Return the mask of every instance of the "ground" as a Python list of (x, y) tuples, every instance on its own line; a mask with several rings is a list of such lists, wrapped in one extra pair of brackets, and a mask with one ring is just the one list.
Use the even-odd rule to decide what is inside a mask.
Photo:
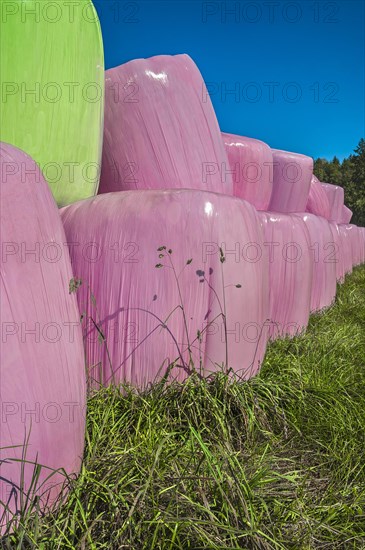
[(12, 536), (2, 542), (4, 548), (76, 549), (239, 549), (336, 549), (365, 548), (365, 267), (359, 267), (339, 286), (335, 304), (329, 311), (312, 316), (306, 335), (290, 340), (277, 341), (270, 345), (260, 374), (248, 382), (231, 381), (221, 372), (210, 381), (200, 381), (193, 377), (182, 385), (158, 384), (142, 395), (127, 387), (120, 391), (113, 387), (96, 392), (89, 397), (85, 456), (80, 478), (72, 481), (69, 498), (57, 511), (38, 519), (35, 513), (24, 514), (20, 525)]

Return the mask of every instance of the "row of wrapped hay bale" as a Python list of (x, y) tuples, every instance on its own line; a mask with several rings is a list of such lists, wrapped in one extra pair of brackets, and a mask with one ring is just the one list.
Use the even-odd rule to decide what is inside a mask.
[[(219, 193), (222, 217), (224, 208), (233, 203), (232, 196), (240, 200), (242, 214), (249, 203), (258, 211), (262, 235), (253, 243), (248, 242), (242, 232), (239, 240), (231, 233), (224, 234), (216, 233), (213, 247), (217, 250), (228, 242), (233, 256), (239, 248), (256, 250), (255, 264), (268, 267), (270, 305), (267, 325), (260, 329), (260, 336), (264, 341), (267, 326), (269, 337), (297, 334), (306, 328), (310, 311), (319, 311), (331, 305), (335, 297), (336, 285), (352, 267), (352, 258), (356, 251), (351, 244), (351, 253), (345, 245), (351, 242), (348, 229), (340, 225), (350, 220), (351, 212), (343, 205), (343, 188), (319, 182), (313, 175), (313, 160), (305, 155), (273, 149), (259, 140), (225, 133), (219, 138), (219, 127), (201, 75), (189, 56), (160, 56), (145, 60), (132, 61), (106, 72), (106, 103), (103, 162), (99, 194), (136, 190), (143, 193), (146, 209), (150, 200), (147, 190), (187, 189)], [(91, 207), (70, 205), (63, 214), (70, 237), (76, 230), (79, 218), (73, 209)], [(129, 104), (114, 94), (117, 88), (124, 89), (127, 84), (139, 91), (138, 101)], [(255, 371), (250, 353), (246, 353), (240, 364), (234, 364), (234, 369), (243, 372)], [(165, 213), (169, 226), (174, 228), (174, 209), (181, 209), (187, 194), (183, 194), (174, 208), (166, 208)], [(185, 240), (189, 244), (190, 227), (179, 221)], [(214, 363), (223, 362), (220, 353), (209, 359)], [(140, 199), (137, 193), (127, 198), (131, 203)], [(130, 362), (132, 355), (129, 345), (128, 352), (123, 352)], [(206, 245), (204, 233), (199, 229), (202, 236), (200, 246)], [(215, 207), (213, 217), (217, 220), (219, 210)], [(80, 263), (74, 250), (72, 261)], [(192, 332), (202, 330), (197, 322)], [(153, 236), (155, 229), (151, 227), (148, 237)], [(122, 200), (116, 194), (113, 201)], [(257, 245), (263, 239), (263, 249)], [(171, 359), (165, 349), (162, 354)], [(197, 246), (188, 244), (195, 252)], [(216, 204), (212, 196), (208, 202)], [(167, 235), (174, 235), (167, 228)]]
[[(266, 210), (261, 217), (264, 224), (265, 238), (272, 256), (269, 263), (270, 318), (272, 322), (270, 329), (271, 337), (297, 334), (307, 326), (310, 311), (318, 311), (330, 305), (334, 300), (336, 289), (336, 267), (335, 248), (330, 227), (327, 219), (310, 213), (312, 207), (315, 213), (322, 208), (329, 215), (328, 199), (325, 190), (313, 175), (313, 160), (308, 156), (277, 150), (272, 150), (264, 143), (239, 136), (222, 134), (232, 168), (236, 173), (248, 175), (244, 167), (248, 164), (266, 168), (261, 173), (265, 178), (264, 185), (255, 187), (254, 180), (244, 179), (236, 193), (251, 203), (254, 189), (255, 205), (260, 205), (260, 210)], [(332, 250), (332, 259), (326, 261)], [(271, 188), (271, 193), (266, 192)]]
[[(1, 454), (2, 465), (1, 500), (9, 514), (20, 512), (36, 461), (46, 466), (33, 493), (41, 497), (41, 507), (57, 498), (64, 475), (79, 471), (84, 437), (86, 379), (93, 385), (126, 382), (144, 388), (165, 375), (180, 382), (195, 369), (202, 377), (227, 366), (246, 380), (259, 371), (269, 339), (299, 334), (306, 328), (310, 313), (332, 305), (337, 284), (356, 265), (365, 261), (365, 230), (350, 224), (351, 212), (344, 206), (342, 188), (319, 182), (313, 175), (313, 160), (304, 155), (273, 149), (258, 140), (221, 132), (201, 75), (189, 56), (177, 55), (133, 61), (106, 72), (104, 146), (99, 194), (57, 209), (42, 174), (27, 155), (6, 143), (1, 148), (2, 235), (5, 245), (1, 273), (4, 299), (1, 306), (2, 328), (5, 332), (1, 368), (1, 397), (5, 405), (5, 428)], [(29, 462), (23, 479), (21, 462), (25, 440)], [(47, 473), (56, 471), (55, 477), (47, 479)]]
[[(210, 246), (216, 253), (221, 245), (227, 247), (226, 238), (231, 243), (228, 254), (234, 257), (237, 264), (249, 261), (240, 253), (250, 250), (254, 253), (250, 261), (262, 266), (263, 271), (268, 265), (270, 306), (266, 324), (257, 325), (257, 315), (252, 313), (248, 321), (242, 314), (240, 329), (235, 315), (227, 317), (235, 328), (233, 338), (217, 336), (212, 319), (218, 315), (204, 317), (207, 325), (212, 325), (206, 330), (208, 350), (212, 341), (222, 339), (213, 349), (218, 349), (224, 341), (229, 343), (231, 366), (236, 372), (254, 373), (258, 369), (252, 362), (252, 353), (247, 349), (244, 354), (232, 352), (238, 342), (242, 343), (241, 326), (256, 326), (256, 335), (260, 338), (259, 350), (266, 341), (267, 333), (271, 336), (299, 333), (307, 326), (310, 311), (318, 311), (330, 305), (335, 297), (337, 273), (336, 265), (340, 264), (338, 279), (345, 270), (341, 265), (339, 245), (335, 243), (332, 230), (327, 219), (306, 213), (312, 182), (318, 183), (323, 201), (327, 201), (326, 218), (330, 219), (329, 201), (325, 189), (313, 175), (313, 160), (303, 155), (270, 149), (265, 143), (246, 137), (222, 134), (227, 155), (218, 147), (214, 147), (217, 126), (215, 116), (210, 102), (195, 101), (204, 84), (196, 68), (186, 56), (164, 57), (147, 60), (137, 60), (107, 72), (107, 90), (114, 90), (117, 82), (121, 86), (132, 79), (144, 90), (144, 100), (138, 103), (138, 107), (116, 106), (112, 92), (106, 102), (107, 107), (101, 192), (135, 188), (146, 189), (193, 186), (202, 190), (213, 189), (220, 193), (232, 194), (241, 200), (241, 216), (247, 202), (266, 213), (259, 216), (263, 234), (253, 242), (245, 240), (244, 231), (233, 237), (233, 231), (216, 235), (216, 242), (208, 245), (203, 228), (209, 227), (206, 221), (196, 225), (202, 238), (199, 247)], [(200, 256), (198, 247), (191, 243), (189, 229), (192, 219), (186, 213), (181, 217), (186, 193), (168, 207), (162, 206), (169, 225), (173, 230), (178, 223), (192, 256)], [(134, 353), (132, 344), (122, 350), (118, 342), (117, 356), (125, 358), (118, 367), (117, 381), (121, 378), (140, 383), (130, 369), (123, 371), (136, 355), (149, 347), (150, 334), (154, 334), (153, 323), (160, 323), (163, 316), (151, 319), (152, 324), (145, 325), (142, 335), (143, 344)], [(208, 126), (208, 147), (203, 148), (201, 137), (197, 136), (193, 154), (187, 155), (180, 138), (186, 133), (192, 134), (191, 124), (198, 119), (204, 121), (198, 128)], [(179, 107), (161, 112), (160, 99), (161, 93), (168, 106), (176, 100), (173, 83), (180, 74), (188, 74), (189, 89), (182, 88), (185, 100), (179, 94)], [(224, 362), (224, 353), (204, 355), (205, 345), (199, 345), (199, 352), (193, 359), (205, 365), (205, 374), (214, 366)], [(63, 212), (66, 230), (71, 236), (80, 219), (72, 205)], [(139, 175), (133, 183), (122, 178), (120, 166), (124, 166), (134, 158)], [(106, 377), (109, 381), (113, 370), (107, 366), (105, 351), (97, 350), (98, 356), (93, 357), (95, 347), (87, 344), (88, 352), (93, 359), (89, 364), (103, 364), (108, 371)], [(146, 376), (149, 381), (159, 372), (164, 360), (173, 356), (165, 346), (158, 344), (161, 357)], [(195, 332), (202, 330), (201, 317), (188, 314), (193, 328), (189, 332), (189, 342)], [(133, 318), (133, 326), (141, 326), (138, 316), (149, 302), (144, 296), (142, 306), (138, 301), (138, 311)], [(147, 117), (146, 135), (139, 134), (137, 122), (141, 114)], [(184, 100), (189, 102), (194, 115), (187, 119), (182, 115)], [(79, 272), (84, 270), (83, 261), (74, 250), (73, 258)], [(171, 151), (167, 144), (171, 141), (177, 142), (180, 153), (178, 160), (174, 159), (175, 149)], [(154, 211), (159, 212), (158, 204), (164, 204), (166, 192), (155, 199)], [(234, 202), (220, 197), (220, 213), (223, 217), (225, 206)], [(141, 200), (148, 210), (149, 195), (145, 191)], [(151, 260), (149, 266), (140, 270), (144, 278), (153, 264)], [(148, 146), (148, 155), (143, 161), (140, 153)], [(127, 197), (131, 204), (138, 200), (137, 195)], [(125, 198), (116, 195), (112, 200), (126, 202)], [(112, 167), (117, 167), (117, 178), (112, 178)], [(190, 179), (186, 181), (187, 163), (191, 174)], [(246, 336), (245, 346), (249, 349), (250, 337)], [(190, 290), (189, 295), (195, 304), (197, 300)], [(131, 315), (126, 307), (122, 312), (124, 316)], [(167, 235), (173, 240), (173, 233), (166, 228)], [(218, 218), (219, 209), (214, 208), (214, 217)], [(154, 314), (160, 304), (153, 302)], [(246, 297), (246, 308), (253, 311)], [(101, 228), (106, 225), (104, 218), (100, 220)], [(176, 294), (173, 303), (181, 304)], [(100, 203), (94, 202), (95, 214)], [(127, 121), (126, 127), (122, 126), (123, 116)], [(85, 231), (92, 237), (85, 221)], [(109, 304), (103, 304), (103, 310), (110, 308)], [(121, 226), (129, 227), (129, 222), (125, 221)], [(199, 198), (193, 194), (191, 203)], [(210, 204), (215, 203), (215, 198), (210, 197)], [(144, 365), (149, 363), (142, 354)], [(261, 361), (261, 354), (257, 354), (255, 358)], [(153, 236), (155, 227), (148, 231)], [(116, 145), (118, 139), (122, 140), (120, 146)], [(91, 206), (81, 205), (85, 210)], [(259, 245), (263, 237), (264, 246)], [(107, 245), (99, 243), (101, 249)], [(171, 295), (168, 302), (171, 308)]]
[(269, 326), (269, 337), (274, 338), (280, 335), (293, 335), (301, 332), (308, 322), (313, 281), (313, 264), (308, 244), (309, 236), (305, 221), (289, 213), (299, 212), (305, 208), (313, 169), (313, 162), (310, 158), (281, 151), (272, 150), (268, 145), (260, 141), (246, 137), (223, 133), (222, 137), (224, 142), (231, 170), (234, 175), (234, 195), (254, 205), (259, 212), (265, 243), (265, 257), (269, 270), (270, 321)]

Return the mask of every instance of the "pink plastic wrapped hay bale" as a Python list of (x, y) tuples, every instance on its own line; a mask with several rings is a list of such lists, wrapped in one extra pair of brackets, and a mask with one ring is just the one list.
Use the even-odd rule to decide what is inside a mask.
[(360, 264), (360, 234), (359, 229), (356, 225), (352, 224), (346, 224), (345, 226), (348, 234), (351, 245), (352, 257), (352, 263), (353, 267), (354, 267)]
[(353, 245), (352, 241), (351, 234), (348, 230), (348, 226), (347, 225), (343, 225), (343, 231), (345, 246), (345, 253), (346, 263), (345, 265), (347, 274), (351, 274), (353, 270), (354, 265), (353, 262)]
[[(267, 336), (264, 325), (269, 313), (267, 265), (262, 257), (262, 232), (256, 210), (246, 202), (232, 197), (192, 190), (151, 190), (104, 194), (92, 199), (70, 205), (61, 211), (68, 242), (79, 243), (70, 249), (74, 274), (84, 282), (78, 290), (79, 308), (99, 323), (107, 342), (107, 347), (98, 341), (98, 335), (92, 322), (86, 326), (86, 354), (91, 376), (104, 383), (124, 381), (142, 388), (165, 374), (170, 363), (175, 363), (168, 377), (183, 380), (190, 370), (189, 343), (195, 368), (205, 375), (219, 368), (217, 364), (226, 363), (226, 348), (230, 367), (247, 378), (257, 372), (265, 352)], [(221, 263), (221, 247), (226, 260)], [(226, 327), (223, 320), (225, 302)], [(95, 296), (96, 309), (90, 293)]]
[(360, 265), (364, 262), (363, 255), (363, 249), (364, 245), (363, 238), (363, 228), (356, 226), (357, 238), (356, 236), (357, 246), (356, 261), (356, 265)]
[(233, 195), (246, 200), (251, 204), (255, 206), (257, 210), (267, 210), (269, 205), (272, 191), (273, 181), (273, 158), (271, 149), (267, 144), (259, 140), (227, 133), (221, 133), (227, 154), (233, 181)]
[[(48, 186), (35, 162), (21, 150), (3, 143), (1, 147), (1, 226), (2, 248), (1, 279), (1, 319), (2, 335), (1, 358), (1, 398), (2, 404), (0, 461), (1, 459), (0, 502), (1, 531), (14, 513), (18, 512), (38, 496), (41, 509), (54, 502), (65, 479), (64, 470), (67, 474), (78, 473), (83, 455), (86, 398), (83, 342), (76, 297), (69, 294), (69, 283), (72, 277), (71, 265), (64, 232), (57, 207)], [(42, 466), (39, 477), (32, 489), (32, 479), (36, 463)], [(4, 515), (4, 504), (9, 508)]]
[(353, 268), (352, 257), (352, 244), (349, 232), (347, 228), (347, 225), (343, 224), (338, 224), (339, 231), (343, 258), (344, 267), (344, 271), (345, 275), (352, 273)]
[(337, 263), (340, 261), (338, 240), (334, 238), (329, 222), (324, 218), (307, 213), (303, 214), (296, 214), (299, 218), (303, 220), (307, 228), (309, 237), (308, 246), (312, 257), (313, 273), (310, 312), (320, 311), (330, 306), (334, 301), (336, 294), (336, 273)]
[(347, 231), (349, 232), (352, 254), (352, 263), (353, 267), (357, 266), (359, 261), (359, 246), (358, 235), (357, 226), (356, 226), (352, 224), (346, 224)]
[(332, 233), (333, 242), (335, 243), (336, 259), (336, 278), (338, 282), (343, 282), (345, 275), (345, 263), (343, 245), (343, 241), (341, 233), (339, 226), (336, 222), (328, 222)]
[(362, 233), (361, 228), (356, 226), (357, 235), (356, 240), (357, 249), (356, 258), (356, 265), (361, 265), (362, 261)]
[(342, 223), (343, 212), (344, 200), (344, 192), (343, 188), (339, 186), (326, 183), (321, 183), (321, 184), (327, 195), (329, 201), (330, 209), (330, 220), (338, 223)]
[(306, 207), (306, 211), (315, 215), (320, 216), (326, 219), (330, 219), (330, 209), (329, 200), (327, 195), (319, 180), (313, 174), (311, 181), (309, 195)]
[(286, 213), (304, 212), (308, 201), (313, 170), (313, 159), (307, 156), (301, 154), (272, 149), (273, 155), (273, 188), (269, 208), (270, 211)]
[(232, 194), (232, 179), (227, 170), (228, 162), (215, 113), (200, 72), (189, 56), (185, 55), (168, 56), (164, 55), (145, 59), (138, 59), (106, 71), (104, 138), (101, 180), (99, 193), (135, 189), (157, 189), (190, 188)]
[(352, 227), (353, 237), (353, 266), (357, 266), (360, 265), (361, 260), (360, 259), (360, 234), (359, 227), (353, 224), (348, 225)]
[(342, 214), (341, 223), (346, 224), (350, 223), (353, 213), (347, 206), (343, 205), (342, 210)]
[(274, 339), (278, 337), (291, 336), (301, 333), (307, 326), (309, 318), (311, 299), (313, 268), (313, 261), (311, 252), (308, 247), (310, 237), (305, 223), (299, 216), (268, 212), (264, 213), (259, 213), (264, 228), (265, 248), (269, 264), (270, 321), (270, 338)]

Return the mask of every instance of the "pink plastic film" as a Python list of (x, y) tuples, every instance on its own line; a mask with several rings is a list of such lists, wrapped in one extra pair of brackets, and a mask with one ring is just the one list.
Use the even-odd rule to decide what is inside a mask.
[(182, 188), (197, 189), (232, 194), (232, 177), (227, 171), (228, 162), (214, 110), (199, 70), (188, 55), (169, 56), (165, 55), (131, 61), (123, 65), (106, 71), (104, 141), (101, 180), (99, 193), (133, 189), (163, 189)]
[[(54, 469), (62, 468), (69, 474), (79, 471), (84, 443), (85, 405), (85, 377), (82, 335), (76, 297), (68, 293), (72, 273), (65, 235), (56, 205), (47, 184), (34, 161), (20, 150), (7, 144), (1, 144), (1, 233), (3, 249), (1, 269), (1, 323), (3, 335), (1, 350), (1, 397), (2, 405), (0, 457), (1, 461), (0, 500), (8, 505), (11, 512), (16, 512), (29, 494), (30, 503), (35, 495), (41, 496), (41, 507), (54, 501), (65, 478), (61, 471), (47, 479)], [(43, 466), (35, 488), (29, 493), (35, 464), (13, 461), (22, 458), (23, 452), (26, 460)], [(9, 512), (2, 518), (5, 523), (9, 518)], [(0, 505), (0, 518), (4, 511)], [(22, 482), (22, 466), (25, 475)]]
[(347, 228), (347, 225), (339, 224), (338, 227), (340, 235), (340, 240), (342, 252), (343, 260), (343, 265), (344, 275), (352, 273), (353, 268), (352, 251), (352, 244), (351, 240), (350, 233)]
[(343, 282), (345, 275), (345, 262), (343, 246), (343, 241), (341, 231), (339, 225), (334, 222), (328, 222), (332, 233), (333, 242), (335, 243), (335, 248), (337, 252), (336, 259), (336, 278), (338, 282)]
[(309, 237), (308, 246), (312, 259), (313, 273), (311, 297), (311, 312), (319, 311), (330, 306), (333, 302), (336, 294), (336, 265), (340, 261), (339, 254), (339, 246), (337, 241), (333, 235), (329, 222), (324, 218), (307, 213), (305, 214), (296, 214), (299, 218), (303, 220), (307, 228)]
[(269, 264), (270, 319), (270, 335), (272, 339), (288, 335), (292, 336), (301, 333), (306, 327), (308, 323), (311, 303), (313, 268), (313, 262), (311, 253), (308, 247), (310, 236), (305, 223), (299, 216), (266, 212), (260, 214), (265, 234), (265, 249)]
[[(256, 210), (246, 202), (235, 198), (206, 192), (186, 190), (132, 191), (100, 195), (96, 198), (71, 205), (61, 210), (68, 241), (81, 243), (70, 250), (74, 273), (84, 281), (78, 293), (80, 308), (99, 321), (109, 348), (99, 342), (95, 328), (89, 323), (85, 341), (88, 365), (97, 365), (90, 375), (104, 383), (126, 381), (141, 387), (164, 375), (169, 364), (177, 361), (169, 376), (182, 380), (190, 369), (188, 342), (196, 369), (202, 369), (201, 374), (208, 374), (226, 363), (228, 349), (228, 365), (246, 378), (257, 372), (265, 353), (267, 334), (265, 322), (269, 315), (267, 262), (263, 255), (263, 235)], [(90, 291), (95, 297), (98, 314), (90, 297)], [(223, 263), (220, 248), (226, 258)], [(222, 316), (226, 314), (226, 327)]]

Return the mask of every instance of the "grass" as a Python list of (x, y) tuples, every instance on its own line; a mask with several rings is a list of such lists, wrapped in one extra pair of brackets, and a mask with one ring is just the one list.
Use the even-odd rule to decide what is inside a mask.
[(290, 340), (280, 340), (270, 345), (260, 374), (248, 382), (229, 381), (222, 372), (210, 380), (200, 381), (193, 377), (183, 384), (156, 384), (149, 391), (139, 393), (131, 388), (105, 388), (91, 396), (88, 405), (86, 446), (81, 476), (72, 482), (68, 500), (56, 510), (40, 518), (34, 512), (25, 514), (14, 534), (2, 540), (2, 548), (77, 549), (269, 549), (365, 549), (365, 267), (357, 268), (339, 288), (335, 305), (327, 312), (312, 316), (306, 335)]

